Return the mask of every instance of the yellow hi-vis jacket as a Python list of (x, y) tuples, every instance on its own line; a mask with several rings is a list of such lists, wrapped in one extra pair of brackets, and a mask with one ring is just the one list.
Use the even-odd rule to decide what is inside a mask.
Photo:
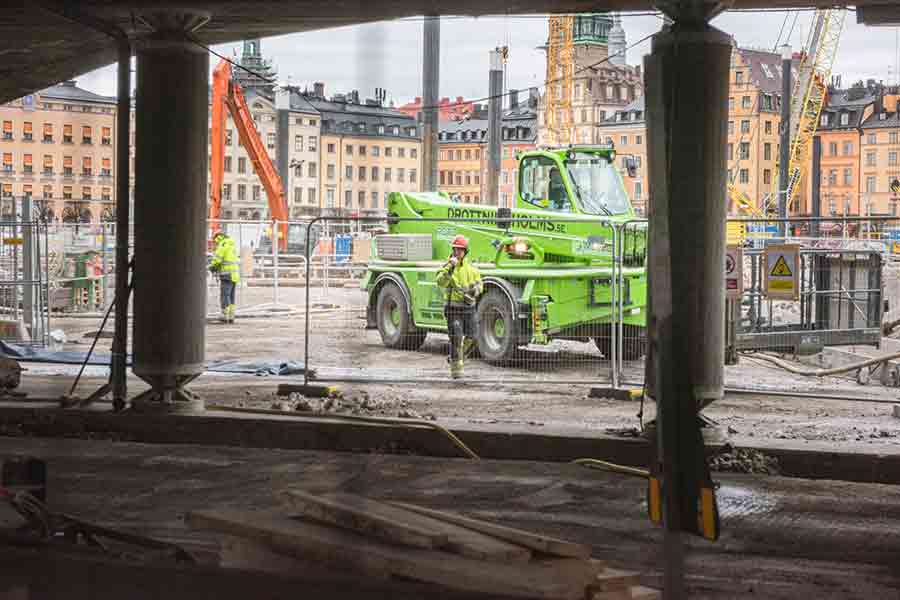
[(483, 285), (480, 273), (477, 268), (470, 263), (467, 257), (463, 257), (455, 268), (449, 263), (440, 269), (437, 275), (436, 282), (439, 287), (446, 289), (447, 301), (450, 306), (463, 307), (473, 307), (476, 303), (483, 290)]
[(229, 236), (224, 236), (219, 238), (215, 248), (212, 261), (210, 265), (210, 270), (218, 273), (220, 279), (229, 279), (235, 283), (240, 282), (239, 267), (239, 259), (234, 241)]

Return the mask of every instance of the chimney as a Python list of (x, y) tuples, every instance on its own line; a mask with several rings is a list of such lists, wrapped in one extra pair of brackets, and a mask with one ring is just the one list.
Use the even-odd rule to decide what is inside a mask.
[(325, 99), (325, 86), (323, 82), (314, 82), (314, 97), (319, 98)]
[(509, 106), (510, 110), (518, 109), (518, 90), (514, 89), (510, 89), (508, 93), (509, 95)]

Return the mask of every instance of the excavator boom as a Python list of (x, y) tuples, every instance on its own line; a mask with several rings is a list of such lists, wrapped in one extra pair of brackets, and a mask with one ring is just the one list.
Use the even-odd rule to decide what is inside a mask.
[(224, 140), (225, 120), (224, 107), (228, 109), (234, 122), (240, 143), (246, 150), (254, 169), (262, 184), (268, 200), (271, 219), (278, 223), (277, 239), (280, 250), (285, 250), (287, 245), (287, 235), (289, 215), (283, 185), (275, 167), (265, 148), (257, 130), (240, 85), (231, 79), (231, 64), (223, 59), (215, 69), (213, 75), (211, 166), (211, 190), (209, 219), (214, 231), (218, 231), (221, 207), (221, 199), (224, 165)]

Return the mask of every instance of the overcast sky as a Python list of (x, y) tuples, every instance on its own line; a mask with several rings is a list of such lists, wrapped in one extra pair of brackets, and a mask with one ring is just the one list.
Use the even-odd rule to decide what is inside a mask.
[[(262, 41), (263, 54), (274, 62), (280, 82), (303, 86), (316, 81), (325, 81), (327, 94), (358, 89), (362, 97), (373, 96), (375, 87), (387, 88), (390, 98), (399, 105), (421, 94), (422, 18), (409, 19), (268, 38)], [(520, 15), (473, 18), (447, 17), (442, 20), (441, 39), (440, 96), (479, 98), (488, 94), (488, 52), (498, 44), (510, 47), (506, 86), (521, 89), (540, 84), (544, 79), (544, 54), (536, 48), (546, 40), (547, 24), (545, 17)], [(872, 28), (857, 24), (855, 13), (848, 12), (833, 73), (842, 75), (844, 84), (868, 77), (894, 84), (898, 77), (898, 30), (894, 28)], [(715, 26), (733, 35), (740, 46), (772, 49), (787, 18), (781, 37), (781, 44), (790, 35), (789, 42), (798, 50), (805, 42), (813, 16), (812, 11), (791, 12), (724, 13), (713, 22)], [(623, 22), (629, 45), (659, 30), (662, 22), (658, 16), (624, 15)], [(111, 66), (80, 76), (78, 80), (81, 87), (106, 95), (115, 95), (115, 67)], [(627, 54), (628, 64), (639, 64), (650, 48), (649, 40), (630, 49)], [(240, 43), (216, 46), (214, 50), (227, 55), (240, 54)], [(211, 57), (212, 66), (219, 59)]]

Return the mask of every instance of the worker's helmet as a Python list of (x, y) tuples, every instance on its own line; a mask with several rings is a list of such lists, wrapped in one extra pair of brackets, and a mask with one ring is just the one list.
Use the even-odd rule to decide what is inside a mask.
[(451, 248), (460, 248), (468, 250), (469, 243), (466, 237), (462, 235), (458, 235), (451, 241)]
[(219, 231), (215, 233), (213, 237), (213, 241), (217, 241), (221, 238), (226, 236), (226, 235), (223, 231)]

